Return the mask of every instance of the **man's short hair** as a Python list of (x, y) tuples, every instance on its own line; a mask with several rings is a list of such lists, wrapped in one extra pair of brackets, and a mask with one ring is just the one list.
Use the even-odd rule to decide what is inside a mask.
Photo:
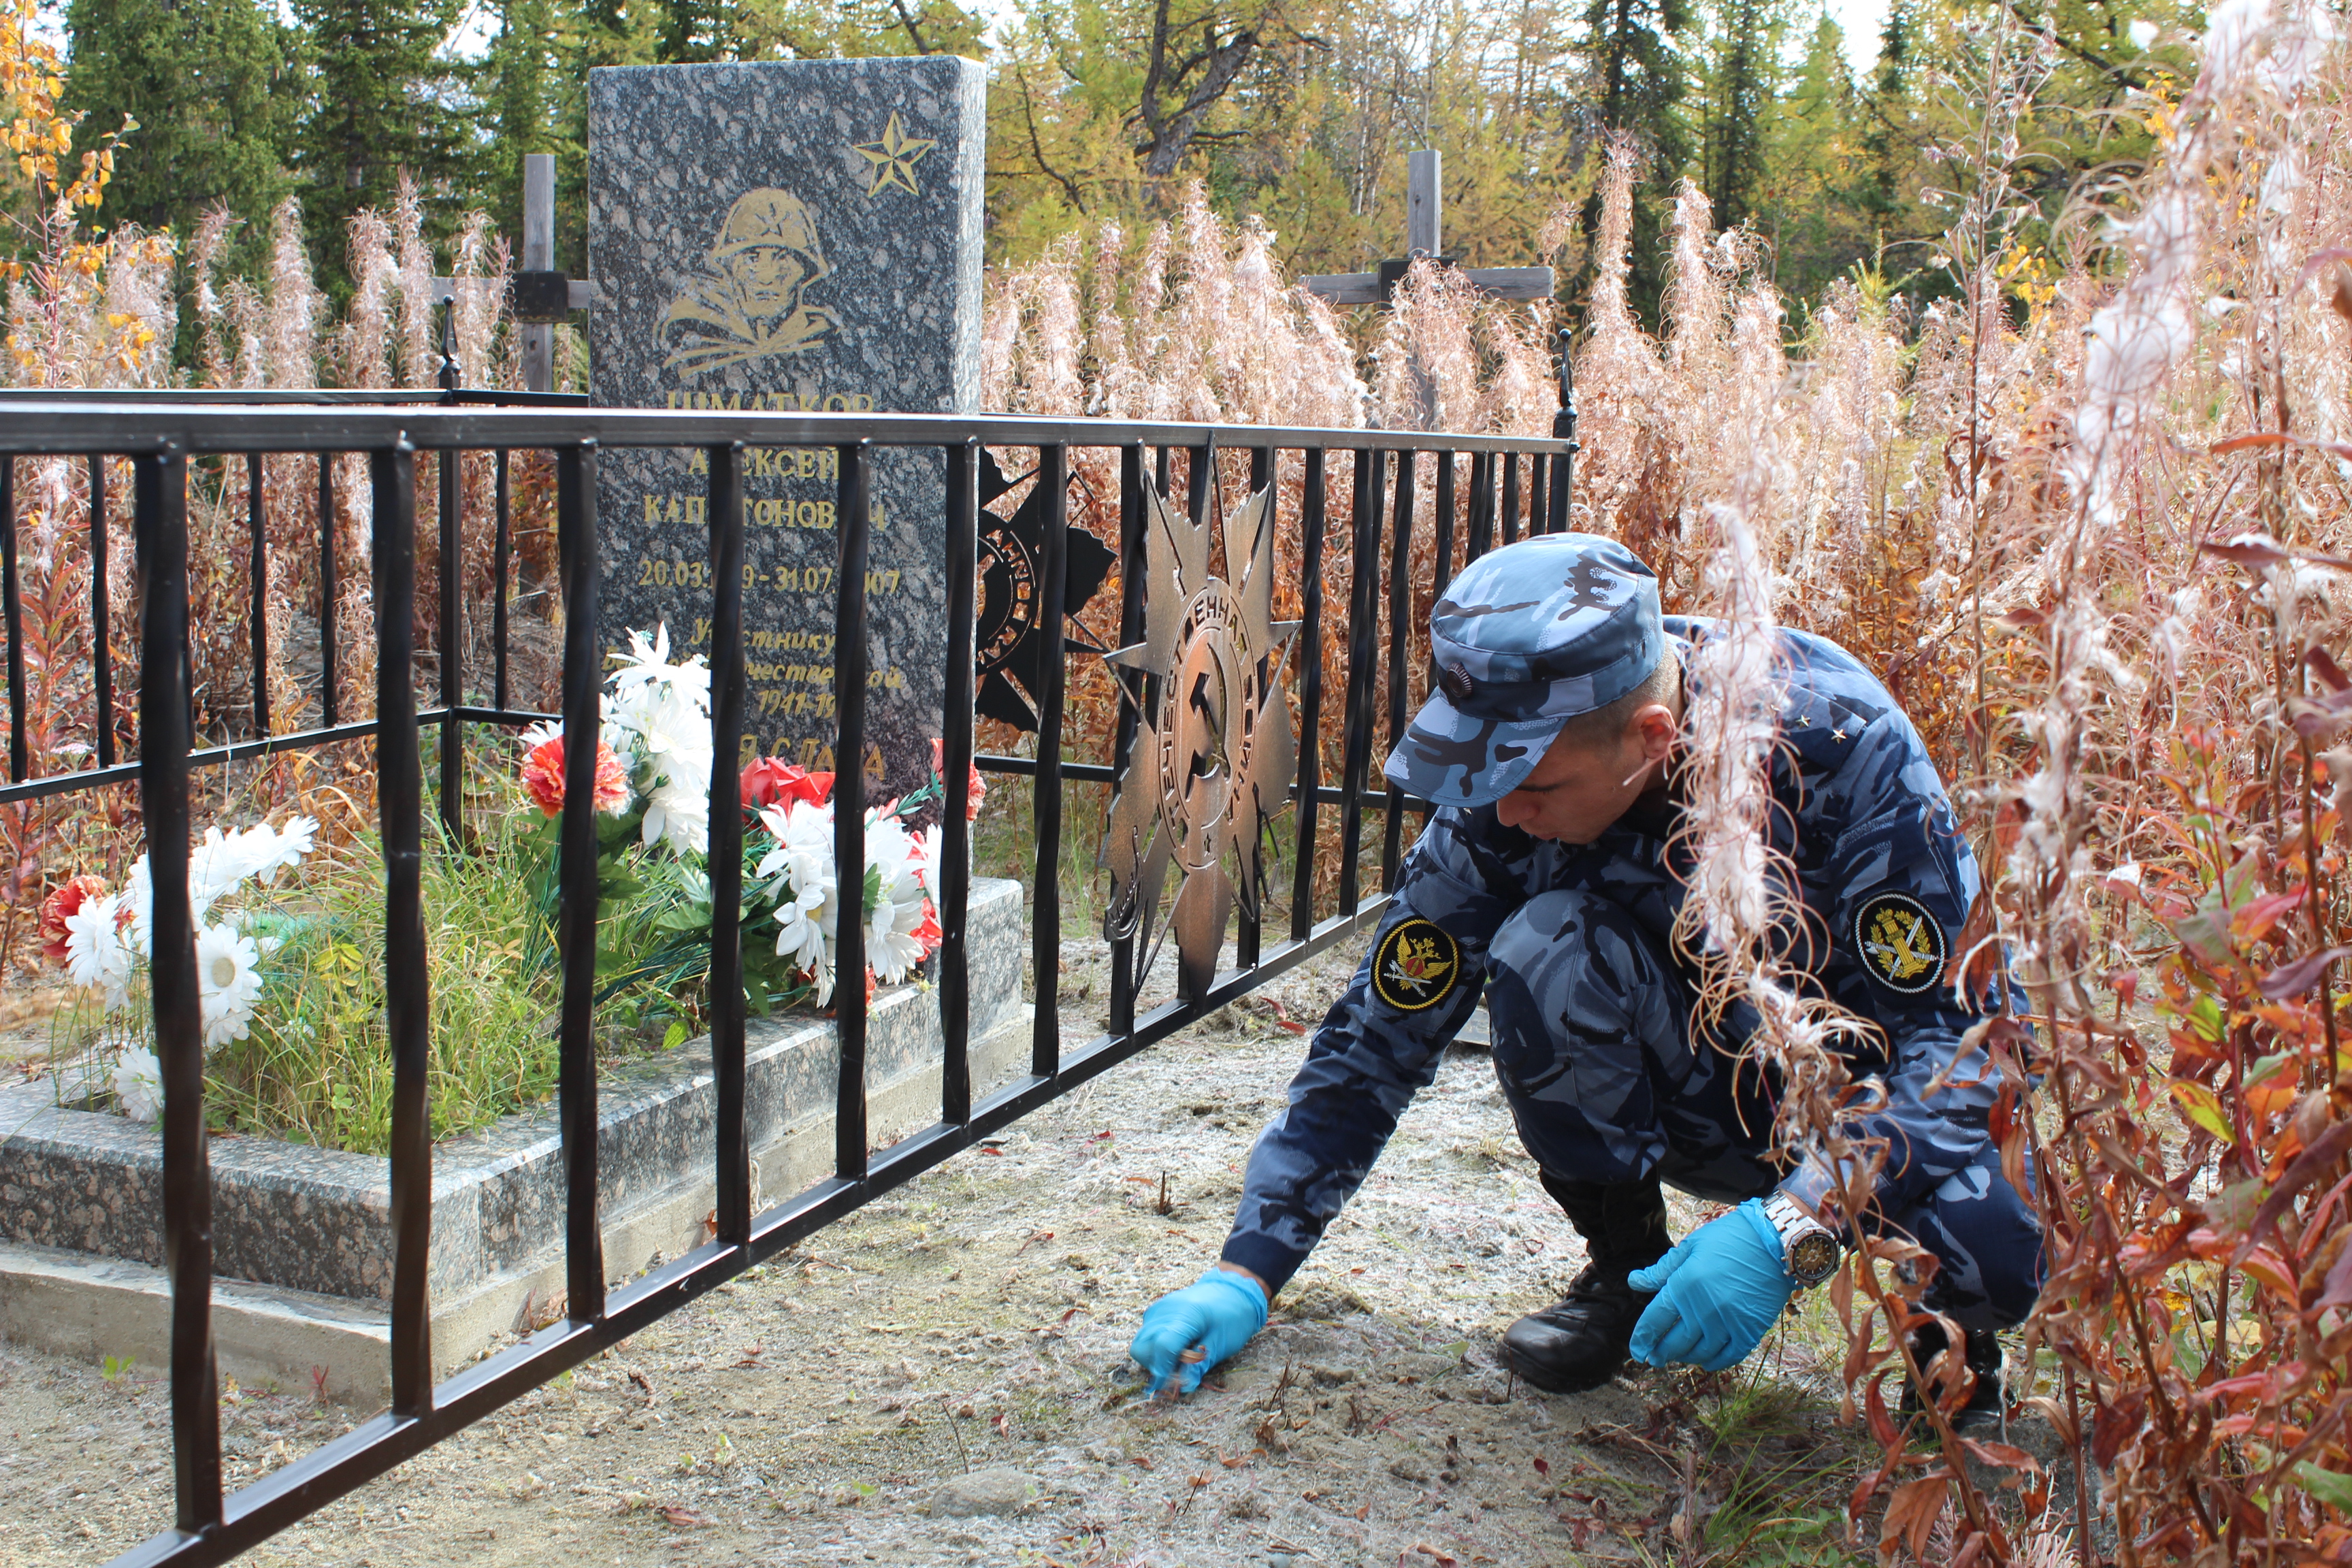
[(1633, 714), (1643, 707), (1654, 704), (1670, 706), (1681, 678), (1680, 661), (1671, 646), (1642, 683), (1603, 706), (1565, 720), (1559, 733), (1573, 747), (1582, 749), (1607, 746), (1623, 735)]

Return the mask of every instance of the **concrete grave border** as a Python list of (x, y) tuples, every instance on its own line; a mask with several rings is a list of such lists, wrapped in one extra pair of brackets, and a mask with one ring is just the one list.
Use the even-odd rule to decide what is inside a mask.
[[(214, 1141), (215, 1328), (223, 1373), (367, 1405), (388, 1400), (391, 1247), (388, 1163), (382, 1157), (238, 1137)], [(47, 1082), (0, 1089), (0, 1339), (94, 1361), (110, 1355), (161, 1371), (169, 1361), (168, 1283), (161, 1265), (161, 1134), (112, 1114), (58, 1109)], [(555, 1108), (547, 1103), (436, 1146), (431, 1275), (435, 1375), (443, 1377), (548, 1311), (563, 1289), (563, 1163)], [(715, 1086), (708, 1036), (661, 1055), (605, 1068), (599, 1076), (599, 1181), (607, 1276), (619, 1281), (702, 1243), (712, 1205)], [(746, 1092), (755, 1207), (805, 1189), (832, 1169), (838, 1040), (833, 1022), (798, 1012), (747, 1025)], [(1029, 1009), (1020, 1001), (1024, 889), (1017, 881), (975, 879), (968, 908), (971, 1077), (976, 1095), (1027, 1060)], [(877, 1146), (937, 1120), (943, 1054), (936, 993), (909, 984), (877, 994), (867, 1031), (870, 1138)]]

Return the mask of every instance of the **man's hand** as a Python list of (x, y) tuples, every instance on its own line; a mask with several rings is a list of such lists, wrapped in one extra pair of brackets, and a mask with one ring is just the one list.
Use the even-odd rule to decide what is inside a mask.
[(1752, 1199), (1696, 1230), (1655, 1264), (1629, 1275), (1633, 1290), (1657, 1293), (1636, 1324), (1630, 1353), (1654, 1367), (1683, 1361), (1716, 1372), (1737, 1363), (1752, 1352), (1787, 1304), (1794, 1289), (1784, 1265), (1780, 1237), (1764, 1213), (1761, 1200)]
[[(1151, 1375), (1148, 1392), (1157, 1395), (1174, 1377), (1178, 1392), (1195, 1392), (1206, 1372), (1239, 1350), (1266, 1322), (1270, 1298), (1263, 1283), (1252, 1273), (1221, 1265), (1211, 1268), (1192, 1286), (1163, 1296), (1146, 1309), (1129, 1353)], [(1184, 1352), (1197, 1348), (1202, 1353), (1197, 1360), (1183, 1361)]]

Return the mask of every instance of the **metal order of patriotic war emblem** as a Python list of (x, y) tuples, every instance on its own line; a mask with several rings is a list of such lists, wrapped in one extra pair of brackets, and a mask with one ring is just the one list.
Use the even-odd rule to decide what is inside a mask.
[(1901, 893), (1881, 892), (1861, 901), (1854, 917), (1854, 942), (1865, 966), (1875, 980), (1897, 993), (1916, 994), (1929, 990), (1942, 979), (1948, 961), (1947, 937), (1941, 925), (1918, 900)]
[(1262, 905), (1265, 823), (1286, 805), (1295, 769), (1296, 742), (1281, 683), (1285, 652), (1299, 624), (1273, 621), (1274, 533), (1270, 488), (1253, 495), (1226, 522), (1227, 559), (1244, 565), (1240, 584), (1232, 586), (1210, 573), (1211, 532), (1146, 486), (1145, 626), (1143, 641), (1107, 656), (1107, 663), (1142, 675), (1140, 697), (1129, 679), (1120, 679), (1122, 695), (1138, 708), (1138, 731), (1110, 809), (1102, 854), (1113, 878), (1105, 936), (1113, 942), (1133, 936), (1143, 952), (1139, 973), (1150, 972), (1153, 916), (1171, 861), (1181, 879), (1166, 926), (1177, 941), (1179, 996), (1194, 1000), (1209, 991), (1234, 901), (1254, 915)]
[(1450, 995), (1462, 978), (1462, 953), (1458, 943), (1447, 931), (1428, 920), (1413, 917), (1391, 929), (1378, 945), (1372, 963), (1372, 986), (1381, 1001), (1399, 1011), (1416, 1012), (1430, 1008)]

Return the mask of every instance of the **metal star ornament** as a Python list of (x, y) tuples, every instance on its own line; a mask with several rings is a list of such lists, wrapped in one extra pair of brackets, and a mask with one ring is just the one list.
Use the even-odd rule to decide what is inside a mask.
[(920, 195), (914, 177), (914, 167), (937, 143), (935, 139), (911, 138), (905, 136), (898, 113), (893, 110), (880, 141), (855, 146), (854, 150), (869, 162), (867, 195), (869, 198), (896, 184), (912, 195)]
[[(981, 512), (975, 636), (977, 714), (1033, 732), (1039, 728), (1035, 694), (1042, 683), (1043, 654), (1037, 586), (1043, 562), (1045, 514), (1050, 496), (1036, 484), (1009, 517), (984, 510)], [(1066, 636), (1074, 646), (1102, 652), (1078, 617), (1117, 563), (1117, 556), (1083, 526), (1067, 523), (1064, 532)], [(1002, 498), (1019, 481), (1006, 479), (992, 454), (982, 448), (979, 496), (983, 508)]]
[(1300, 623), (1273, 621), (1274, 542), (1270, 489), (1254, 494), (1227, 524), (1227, 556), (1245, 563), (1238, 588), (1210, 574), (1210, 531), (1147, 488), (1144, 641), (1106, 656), (1108, 663), (1143, 675), (1139, 701), (1129, 680), (1121, 680), (1122, 696), (1138, 706), (1138, 730), (1111, 806), (1102, 854), (1113, 878), (1106, 937), (1137, 939), (1146, 973), (1157, 956), (1151, 927), (1171, 863), (1181, 879), (1160, 940), (1172, 931), (1177, 944), (1179, 997), (1197, 1001), (1212, 986), (1227, 921), (1237, 899), (1251, 914), (1263, 907), (1265, 824), (1287, 804), (1296, 764), (1296, 742), (1281, 679), (1286, 648)]

